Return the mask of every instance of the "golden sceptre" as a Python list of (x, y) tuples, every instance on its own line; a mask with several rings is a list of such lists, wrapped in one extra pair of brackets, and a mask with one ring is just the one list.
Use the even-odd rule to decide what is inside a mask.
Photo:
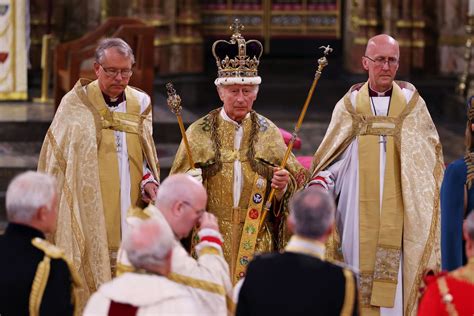
[[(300, 115), (293, 132), (292, 137), (289, 142), (283, 159), (279, 168), (284, 169), (286, 165), (288, 159), (291, 152), (306, 113), (308, 106), (314, 92), (316, 86), (321, 75), (323, 68), (328, 65), (327, 57), (333, 50), (329, 45), (319, 47), (319, 49), (323, 49), (324, 56), (318, 59), (318, 63), (319, 65), (316, 71), (314, 79), (309, 91)], [(275, 192), (275, 188), (272, 188), (263, 210), (263, 213), (260, 221), (259, 228), (261, 229), (262, 227), (268, 212), (270, 209)]]
[(181, 99), (174, 88), (172, 83), (170, 82), (166, 84), (167, 92), (168, 96), (167, 101), (168, 106), (172, 112), (176, 115), (182, 136), (183, 141), (185, 145), (186, 150), (189, 163), (192, 169), (194, 167), (194, 163), (189, 145), (186, 134), (181, 114), (182, 107), (181, 104)]

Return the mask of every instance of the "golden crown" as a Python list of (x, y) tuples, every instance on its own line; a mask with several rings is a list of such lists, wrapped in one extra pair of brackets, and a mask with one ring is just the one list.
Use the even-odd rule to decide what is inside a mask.
[(233, 33), (229, 41), (223, 40), (218, 40), (213, 43), (212, 50), (213, 56), (215, 57), (218, 70), (218, 77), (215, 82), (216, 85), (243, 84), (261, 84), (261, 79), (258, 75), (258, 67), (263, 50), (261, 42), (257, 40), (252, 40), (246, 41), (240, 32), (245, 28), (240, 22), (239, 19), (235, 19), (233, 23), (230, 27)]

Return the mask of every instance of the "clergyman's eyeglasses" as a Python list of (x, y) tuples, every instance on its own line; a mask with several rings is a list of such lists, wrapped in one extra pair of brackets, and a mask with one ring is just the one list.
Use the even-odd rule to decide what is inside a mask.
[(389, 67), (393, 67), (397, 65), (398, 65), (399, 61), (397, 58), (393, 57), (378, 57), (374, 59), (368, 56), (364, 56), (366, 55), (362, 56), (373, 62), (376, 66), (381, 67), (385, 65), (385, 63), (387, 63)]
[(99, 64), (102, 68), (107, 76), (114, 78), (120, 73), (121, 77), (125, 78), (129, 78), (133, 74), (133, 70), (131, 69), (118, 69), (110, 67), (106, 68), (103, 65)]

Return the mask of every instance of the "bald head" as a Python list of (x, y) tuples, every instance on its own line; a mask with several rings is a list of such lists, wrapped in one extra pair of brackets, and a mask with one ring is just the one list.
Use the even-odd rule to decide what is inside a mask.
[(158, 191), (157, 198), (156, 206), (160, 209), (165, 209), (170, 207), (174, 202), (184, 200), (189, 201), (193, 201), (196, 197), (201, 196), (206, 196), (207, 199), (207, 194), (204, 188), (201, 183), (193, 178), (193, 177), (186, 174), (176, 174), (170, 176), (163, 181), (160, 186)]
[(365, 54), (366, 56), (370, 56), (378, 51), (379, 47), (386, 45), (393, 47), (398, 51), (398, 56), (396, 57), (399, 57), (399, 45), (397, 41), (392, 37), (386, 34), (379, 34), (369, 39), (366, 49)]
[(162, 212), (176, 236), (179, 239), (186, 237), (192, 229), (199, 221), (206, 208), (207, 200), (207, 195), (206, 191), (200, 182), (194, 179), (193, 177), (186, 174), (176, 174), (170, 176), (163, 181), (160, 186), (158, 191), (156, 203), (157, 208)]

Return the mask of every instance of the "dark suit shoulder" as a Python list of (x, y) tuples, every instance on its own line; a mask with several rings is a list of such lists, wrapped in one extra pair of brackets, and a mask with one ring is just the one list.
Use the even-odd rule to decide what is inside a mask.
[[(340, 315), (342, 311), (350, 315), (357, 314), (357, 288), (355, 276), (350, 270), (313, 256), (294, 252), (284, 252), (259, 255), (249, 264), (247, 272), (239, 297), (237, 315), (259, 315), (263, 314), (280, 315), (306, 315), (310, 314), (327, 315)], [(273, 298), (282, 296), (286, 299), (275, 302)], [(270, 299), (274, 303), (270, 305), (266, 304)]]

